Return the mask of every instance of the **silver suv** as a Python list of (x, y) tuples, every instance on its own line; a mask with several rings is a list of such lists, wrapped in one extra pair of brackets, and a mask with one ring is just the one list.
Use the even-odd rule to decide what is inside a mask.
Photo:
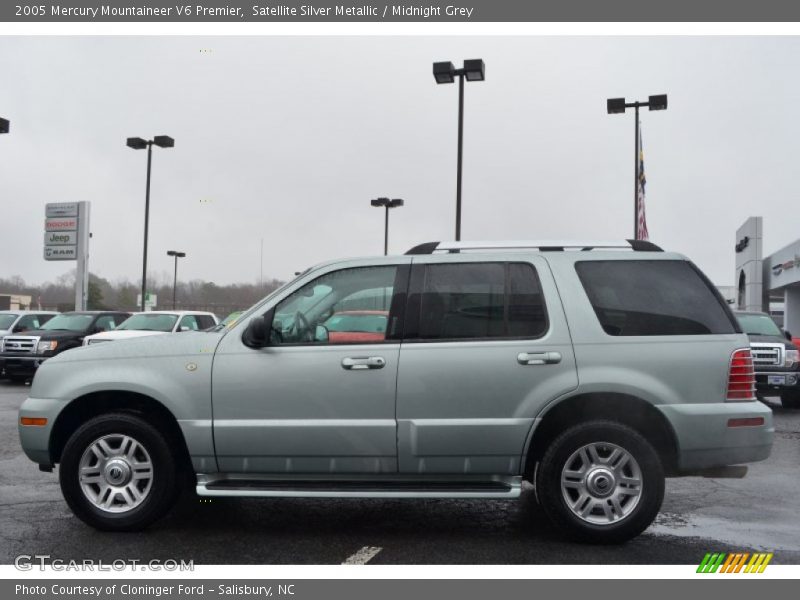
[(753, 369), (748, 340), (715, 288), (689, 260), (646, 242), (428, 243), (399, 256), (337, 261), (311, 268), (249, 310), (232, 327), (77, 348), (46, 361), (35, 376), (29, 396), (20, 409), (20, 437), (25, 453), (45, 471), (57, 464), (64, 497), (78, 518), (105, 531), (142, 529), (169, 511), (186, 473), (195, 477), (199, 496), (430, 498), (517, 498), (524, 480), (532, 482), (541, 507), (565, 534), (592, 541), (619, 542), (640, 534), (654, 520), (663, 500), (665, 476), (696, 475), (741, 476), (746, 467), (729, 467), (768, 458), (774, 433), (770, 409), (755, 399)]

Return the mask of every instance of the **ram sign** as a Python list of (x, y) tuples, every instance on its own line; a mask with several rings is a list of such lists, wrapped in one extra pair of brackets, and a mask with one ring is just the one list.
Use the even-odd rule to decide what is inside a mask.
[(44, 251), (44, 256), (45, 260), (53, 261), (62, 260), (77, 260), (77, 246), (45, 246)]

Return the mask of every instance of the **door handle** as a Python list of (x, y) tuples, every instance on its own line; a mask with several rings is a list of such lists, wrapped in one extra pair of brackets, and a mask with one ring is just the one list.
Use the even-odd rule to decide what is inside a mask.
[(556, 364), (560, 362), (562, 358), (561, 352), (549, 351), (545, 352), (539, 352), (529, 353), (525, 352), (517, 354), (517, 360), (520, 365), (533, 365)]
[(341, 364), (344, 369), (349, 370), (380, 369), (384, 367), (387, 361), (383, 357), (377, 356), (371, 357), (348, 357), (343, 359)]

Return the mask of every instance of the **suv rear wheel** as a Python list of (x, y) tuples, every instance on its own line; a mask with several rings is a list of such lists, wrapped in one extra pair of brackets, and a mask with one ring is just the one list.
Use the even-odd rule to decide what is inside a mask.
[(62, 454), (59, 472), (61, 488), (68, 505), (81, 520), (98, 529), (120, 531), (142, 529), (164, 515), (174, 503), (177, 490), (177, 468), (164, 435), (147, 421), (136, 415), (125, 413), (111, 413), (93, 418), (80, 427), (68, 440)]
[(536, 473), (537, 496), (545, 512), (558, 528), (579, 539), (599, 543), (619, 543), (635, 537), (650, 525), (659, 511), (664, 496), (664, 472), (659, 456), (646, 439), (629, 427), (612, 421), (592, 421), (573, 426), (554, 440), (542, 458)]

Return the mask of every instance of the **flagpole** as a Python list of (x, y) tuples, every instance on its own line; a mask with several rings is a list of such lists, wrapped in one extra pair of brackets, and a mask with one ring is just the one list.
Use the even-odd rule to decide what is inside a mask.
[(639, 103), (635, 102), (635, 158), (634, 181), (634, 230), (633, 239), (638, 240), (638, 197), (639, 175)]

